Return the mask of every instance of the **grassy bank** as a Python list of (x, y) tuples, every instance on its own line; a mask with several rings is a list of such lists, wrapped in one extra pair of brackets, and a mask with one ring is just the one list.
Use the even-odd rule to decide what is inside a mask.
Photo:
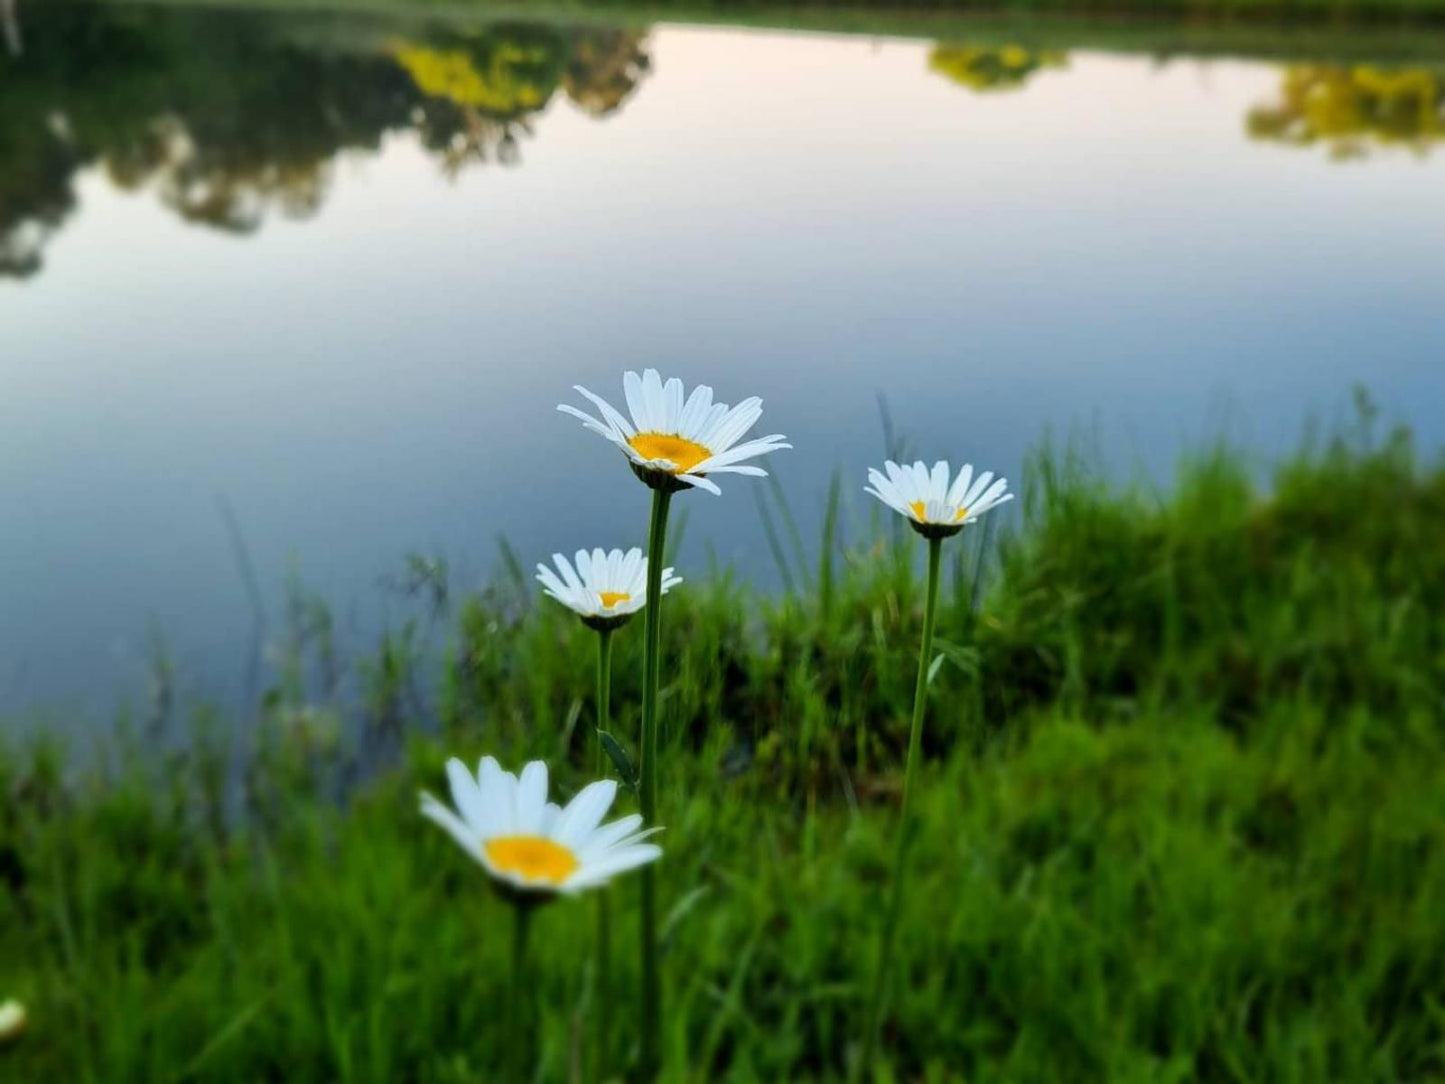
[[(1023, 528), (985, 547), (957, 547), (938, 629), (947, 661), (933, 684), (913, 888), (903, 903), (900, 974), (884, 1036), (893, 1079), (1007, 1081), (1409, 1081), (1445, 1075), (1445, 854), (1438, 845), (1445, 818), (1445, 467), (1420, 465), (1404, 435), (1376, 444), (1361, 432), (1301, 455), (1280, 469), (1266, 497), (1237, 458), (1223, 452), (1193, 459), (1166, 500), (1117, 490), (1058, 456), (1041, 456), (1026, 484)], [(238, 780), (202, 724), (191, 750), (161, 759), (126, 744), (96, 767), (44, 745), (0, 752), (0, 990), (31, 1005), (32, 1030), (0, 1056), (0, 1080), (464, 1081), (500, 1079), (507, 942), (505, 913), (461, 854), (415, 812), (417, 788), (439, 789), (446, 753), (548, 756), (567, 789), (591, 762), (587, 634), (518, 578), (462, 602), (441, 676), (417, 668), (413, 637), (402, 630), (366, 668), (359, 732), (338, 731), (316, 688), (327, 639), (301, 641), (254, 731), (255, 761)], [(723, 575), (693, 574), (670, 603), (663, 712), (670, 765), (664, 864), (667, 1080), (838, 1080), (857, 1041), (892, 839), (920, 606), (915, 540), (880, 527), (873, 540), (805, 562), (778, 520), (778, 550), (795, 590), (767, 598)], [(563, 901), (537, 918), (543, 1020), (541, 1080), (583, 1079), (580, 1042), (589, 1017), (590, 908)], [(641, 629), (618, 638), (616, 730), (635, 735)], [(396, 749), (394, 766), (365, 781), (358, 768), (361, 747)], [(625, 946), (631, 946), (635, 884), (614, 890)], [(631, 951), (621, 952), (622, 1009), (634, 1003)]]

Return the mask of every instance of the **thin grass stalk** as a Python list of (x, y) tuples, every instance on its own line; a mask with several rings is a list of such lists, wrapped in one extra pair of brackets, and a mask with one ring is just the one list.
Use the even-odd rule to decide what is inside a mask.
[(783, 525), (792, 549), (792, 558), (798, 570), (802, 588), (806, 591), (812, 587), (809, 581), (810, 566), (802, 536), (777, 474), (774, 472), (767, 475), (767, 483), (777, 507), (779, 518)]
[(984, 518), (972, 576), (969, 611), (974, 614), (978, 612), (982, 597), (982, 592), (984, 584), (985, 564), (992, 541), (994, 525), (994, 516)]
[(512, 904), (514, 919), (511, 970), (511, 988), (508, 1001), (508, 1014), (510, 1018), (508, 1041), (512, 1081), (520, 1082), (534, 1078), (536, 1074), (535, 1053), (537, 1048), (535, 1025), (531, 1009), (533, 1003), (530, 977), (527, 973), (527, 945), (532, 909), (528, 903), (518, 902)]
[(821, 538), (818, 578), (819, 611), (824, 628), (829, 625), (832, 613), (834, 593), (834, 553), (837, 542), (838, 520), (841, 490), (841, 474), (835, 469), (830, 481)]
[[(656, 810), (660, 771), (658, 731), (658, 707), (660, 671), (662, 580), (666, 540), (666, 529), (671, 493), (663, 488), (654, 488), (648, 553), (642, 712), (640, 802), (644, 823), (651, 827), (657, 824)], [(661, 996), (657, 946), (657, 891), (655, 866), (650, 864), (641, 869), (641, 929), (640, 934), (642, 985), (641, 1055), (640, 1068), (643, 1080), (655, 1076), (659, 1067), (659, 1037)]]
[(795, 593), (795, 586), (788, 558), (782, 544), (771, 513), (769, 509), (766, 496), (760, 488), (753, 489), (755, 503), (765, 532), (765, 538), (781, 579), (785, 596), (791, 598)]
[(903, 890), (909, 845), (914, 831), (909, 802), (916, 785), (916, 776), (920, 759), (922, 725), (925, 709), (940, 577), (942, 538), (929, 538), (928, 571), (924, 617), (901, 805), (900, 824), (895, 850), (889, 894), (880, 941), (878, 958), (866, 1022), (865, 1045), (862, 1059), (859, 1064), (860, 1076), (871, 1070), (878, 1043), (887, 977), (890, 967)]
[[(597, 912), (595, 984), (596, 1025), (593, 1080), (605, 1080), (610, 1067), (610, 1037), (612, 1033), (612, 1001), (610, 915), (610, 890), (605, 886), (597, 892), (596, 908)], [(610, 694), (612, 642), (612, 629), (604, 627), (598, 630), (596, 690), (596, 715), (598, 738), (596, 745), (596, 776), (601, 779), (607, 772), (607, 757), (601, 741), (601, 733), (610, 732)]]

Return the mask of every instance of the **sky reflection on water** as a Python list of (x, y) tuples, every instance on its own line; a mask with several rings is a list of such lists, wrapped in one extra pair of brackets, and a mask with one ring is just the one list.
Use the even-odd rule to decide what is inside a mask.
[[(1428, 129), (1399, 144), (1399, 110), (1377, 101), (1308, 141), (1290, 103), (1323, 78), (1358, 96), (1354, 78), (1268, 65), (1077, 54), (1041, 60), (1021, 79), (996, 55), (990, 92), (956, 76), (979, 62), (921, 43), (663, 27), (621, 38), (570, 39), (560, 72), (587, 46), (604, 96), (573, 95), (526, 35), (475, 68), (550, 91), (503, 123), (445, 101), (420, 121), (404, 96), (419, 86), (496, 103), (445, 59), (455, 40), (432, 46), (442, 69), (383, 84), (375, 108), (388, 120), (344, 138), (299, 185), (311, 203), (287, 205), (285, 171), (215, 156), (257, 190), (241, 194), (242, 229), (193, 214), (217, 183), (170, 144), (134, 175), (94, 153), (74, 167), (68, 209), (49, 225), (26, 277), (1, 282), (7, 421), (0, 475), (12, 524), (0, 542), (9, 591), (0, 624), (0, 707), (49, 704), (104, 718), (118, 693), (142, 689), (148, 628), (162, 632), (190, 686), (222, 695), (235, 687), (253, 622), (217, 500), (234, 509), (278, 624), (280, 588), (291, 573), (334, 600), (356, 639), (367, 638), (385, 604), (374, 585), (412, 550), (448, 553), (463, 588), (481, 580), (504, 533), (528, 563), (558, 549), (641, 542), (647, 494), (599, 441), (553, 410), (576, 382), (619, 399), (622, 368), (650, 366), (714, 386), (722, 400), (764, 396), (763, 432), (785, 431), (797, 448), (772, 457), (805, 533), (814, 535), (829, 474), (841, 468), (856, 520), (864, 516), (863, 471), (882, 457), (877, 396), (923, 454), (970, 458), (1020, 479), (1024, 454), (1047, 431), (1090, 430), (1114, 473), (1166, 476), (1181, 449), (1225, 431), (1266, 455), (1295, 445), (1307, 415), (1340, 416), (1357, 381), (1434, 448), (1445, 434), (1438, 268), (1445, 213)], [(705, 541), (752, 579), (775, 580), (746, 478), (732, 478), (720, 498), (692, 493), (683, 575), (705, 572)], [(345, 65), (397, 62), (397, 37), (368, 33), (366, 49), (328, 52), (329, 94), (346, 90)], [(284, 130), (248, 133), (246, 115), (209, 112), (212, 126), (285, 149)], [(0, 193), (26, 181), (0, 167)], [(17, 137), (0, 109), (0, 148)], [(26, 25), (31, 52), (45, 27)], [(181, 138), (157, 120), (155, 139)]]

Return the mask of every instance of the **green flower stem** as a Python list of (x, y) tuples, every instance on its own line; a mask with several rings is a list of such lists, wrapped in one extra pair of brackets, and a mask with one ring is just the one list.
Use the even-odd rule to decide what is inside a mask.
[(926, 601), (901, 805), (900, 824), (894, 856), (891, 882), (867, 1019), (863, 1057), (859, 1065), (860, 1074), (871, 1070), (878, 1042), (887, 977), (901, 902), (908, 850), (914, 828), (910, 814), (910, 798), (915, 787), (920, 755), (922, 726), (925, 710), (940, 574), (942, 538), (928, 538), (929, 553)]
[[(655, 827), (660, 768), (658, 749), (658, 706), (660, 666), (660, 616), (666, 527), (671, 495), (665, 488), (654, 488), (649, 537), (645, 618), (644, 673), (642, 709), (640, 804), (644, 825)], [(660, 1068), (659, 1039), (661, 993), (657, 954), (656, 894), (656, 864), (647, 864), (641, 871), (641, 968), (642, 972), (641, 1071), (643, 1080), (653, 1078)]]
[(903, 821), (907, 824), (910, 807), (910, 797), (916, 785), (916, 775), (920, 758), (922, 728), (926, 705), (928, 674), (932, 659), (932, 645), (935, 627), (940, 576), (942, 538), (928, 539), (929, 550), (927, 590), (922, 636), (916, 682), (901, 808)]
[[(610, 730), (611, 643), (613, 629), (604, 627), (598, 630), (598, 644), (596, 686), (596, 706), (597, 730), (602, 731)], [(597, 744), (596, 761), (599, 777), (607, 772), (607, 758), (600, 739)]]
[(527, 944), (531, 915), (531, 906), (523, 902), (512, 903), (514, 921), (512, 955), (511, 988), (508, 1001), (508, 1013), (511, 1025), (508, 1040), (511, 1056), (511, 1080), (521, 1082), (535, 1077), (535, 1048), (536, 1030), (531, 1010), (533, 1001), (530, 978), (527, 972)]
[[(612, 1029), (611, 941), (610, 934), (610, 896), (607, 887), (597, 890), (596, 975), (595, 997), (596, 1025), (593, 1080), (606, 1080), (609, 1068), (609, 1046)], [(610, 731), (610, 697), (612, 629), (604, 627), (598, 630), (596, 701), (597, 729), (599, 733)], [(607, 774), (607, 758), (599, 736), (596, 753), (597, 775), (600, 779)]]

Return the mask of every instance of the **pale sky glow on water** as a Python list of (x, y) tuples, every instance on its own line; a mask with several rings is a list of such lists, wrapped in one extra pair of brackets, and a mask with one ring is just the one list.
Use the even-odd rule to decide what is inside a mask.
[[(479, 164), (450, 179), (412, 131), (389, 131), (377, 152), (345, 149), (333, 162), (318, 212), (296, 222), (273, 210), (255, 233), (238, 237), (183, 221), (150, 187), (123, 193), (96, 164), (78, 172), (75, 209), (45, 245), (39, 273), (0, 285), (6, 425), (0, 471), (9, 525), (0, 537), (7, 595), (0, 622), (0, 707), (47, 706), (99, 719), (142, 687), (148, 627), (162, 631), (190, 687), (224, 696), (239, 676), (251, 618), (216, 501), (234, 508), (278, 624), (280, 590), (291, 569), (366, 628), (380, 608), (374, 583), (410, 550), (442, 550), (456, 563), (462, 588), (480, 582), (504, 533), (528, 564), (562, 548), (641, 544), (648, 496), (601, 440), (554, 410), (577, 382), (621, 404), (621, 370), (647, 366), (714, 386), (720, 399), (765, 398), (760, 433), (786, 432), (797, 448), (772, 457), (807, 536), (814, 536), (829, 474), (840, 467), (859, 519), (865, 469), (882, 458), (877, 394), (922, 454), (970, 459), (1019, 479), (1024, 454), (1045, 432), (1094, 431), (1114, 473), (1166, 476), (1180, 450), (1227, 431), (1263, 457), (1294, 446), (1308, 416), (1341, 417), (1357, 382), (1433, 449), (1445, 434), (1445, 323), (1440, 316), (1439, 253), (1445, 240), (1445, 156), (1381, 147), (1361, 161), (1333, 162), (1326, 149), (1251, 140), (1245, 117), (1281, 93), (1277, 65), (1078, 54), (1013, 90), (979, 94), (928, 69), (932, 44), (664, 27), (646, 36), (652, 69), (611, 116), (591, 118), (558, 93), (521, 140), (517, 165)], [(723, 497), (691, 493), (682, 574), (705, 574), (705, 540), (751, 579), (775, 582), (747, 478), (722, 478)]]

